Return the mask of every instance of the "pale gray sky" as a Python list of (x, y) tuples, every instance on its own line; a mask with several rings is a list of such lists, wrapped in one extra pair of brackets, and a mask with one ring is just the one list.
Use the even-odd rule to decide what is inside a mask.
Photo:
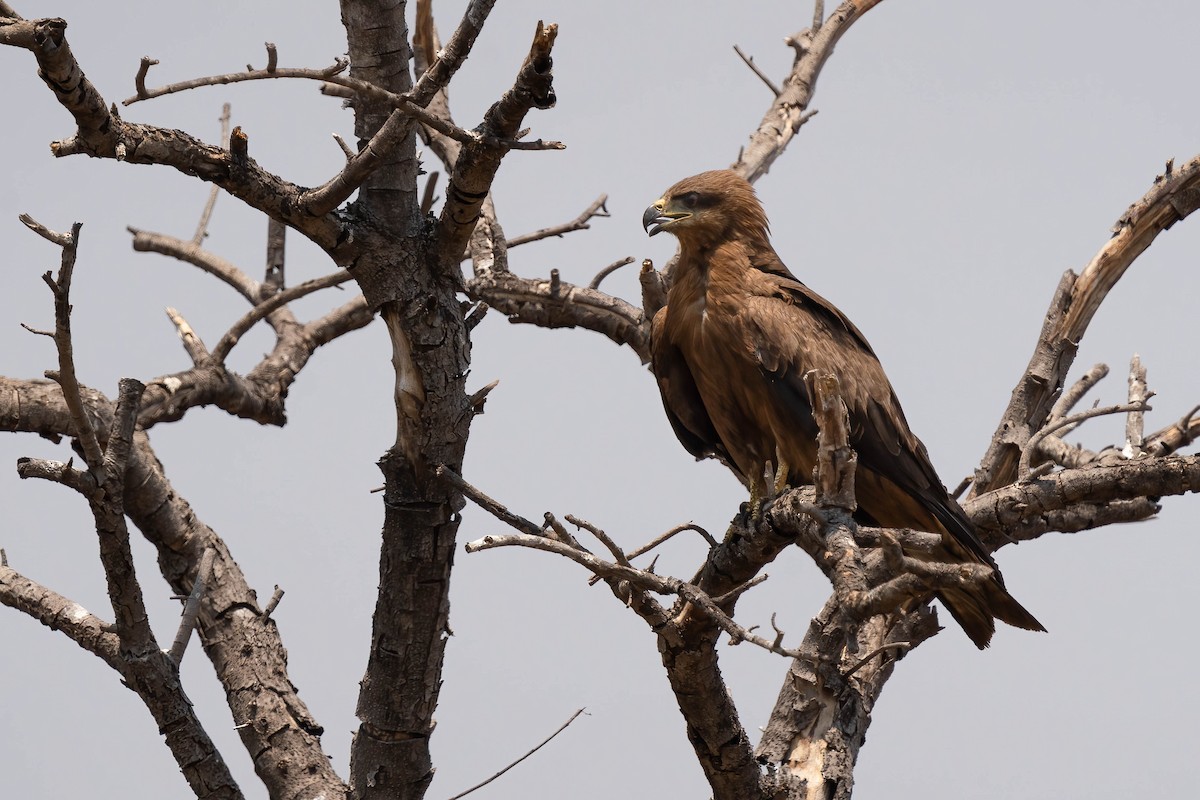
[[(848, 33), (824, 71), (813, 107), (821, 111), (759, 185), (779, 252), (796, 274), (847, 312), (872, 341), (944, 480), (954, 486), (979, 460), (1030, 350), (1061, 272), (1082, 267), (1167, 160), (1200, 152), (1200, 107), (1193, 100), (1198, 6), (1189, 0), (1024, 3), (887, 0)], [(878, 705), (857, 772), (857, 797), (1002, 798), (1189, 796), (1198, 780), (1193, 625), (1196, 499), (1167, 498), (1160, 520), (1006, 548), (997, 553), (1011, 591), (1051, 629), (1042, 636), (1005, 628), (983, 654), (953, 627), (902, 661)], [(581, 234), (512, 251), (514, 271), (584, 283), (602, 266), (624, 255), (666, 261), (674, 241), (643, 236), (640, 211), (680, 176), (729, 164), (769, 103), (768, 91), (732, 53), (737, 43), (773, 76), (784, 75), (792, 52), (781, 41), (812, 15), (802, 2), (570, 2), (501, 2), (451, 91), (457, 121), (470, 127), (513, 78), (538, 18), (561, 23), (555, 58), (558, 108), (529, 116), (534, 135), (565, 141), (565, 153), (511, 153), (496, 184), (496, 205), (509, 235), (568, 220), (605, 192), (612, 215)], [(586, 705), (587, 715), (534, 758), (477, 794), (478, 798), (708, 796), (646, 626), (572, 564), (541, 552), (495, 551), (456, 558), (450, 642), (434, 749), (438, 772), (429, 797), (446, 798), (496, 771)], [(344, 775), (374, 601), (380, 508), (374, 463), (392, 437), (391, 370), (384, 330), (375, 325), (319, 352), (291, 392), (287, 428), (266, 428), (204, 410), (152, 434), (173, 485), (224, 538), (264, 600), (276, 583), (288, 591), (277, 613), (296, 685), (327, 732), (323, 740)], [(25, 51), (2, 48), (8, 167), (0, 204), (6, 283), (0, 298), (0, 373), (33, 378), (54, 365), (51, 345), (17, 326), (48, 327), (52, 303), (39, 275), (57, 264), (58, 252), (16, 222), (22, 211), (59, 230), (84, 222), (73, 300), (81, 378), (112, 395), (121, 375), (147, 379), (184, 368), (187, 360), (162, 309), (175, 305), (211, 344), (244, 309), (240, 298), (192, 268), (130, 250), (126, 225), (190, 237), (208, 187), (169, 170), (50, 155), (46, 144), (72, 132)], [(468, 479), (527, 517), (549, 510), (585, 516), (631, 547), (686, 519), (721, 532), (745, 493), (719, 464), (695, 464), (672, 437), (651, 379), (632, 354), (591, 333), (514, 327), (494, 315), (476, 330), (472, 386), (502, 380), (474, 427), (466, 468)], [(7, 797), (188, 797), (188, 791), (147, 712), (100, 661), (14, 611), (0, 609), (0, 771)], [(81, 65), (110, 102), (130, 96), (139, 56), (159, 57), (151, 84), (237, 69), (264, 61), (263, 41), (278, 43), (281, 65), (323, 67), (345, 50), (336, 3), (191, 3), (17, 2), (24, 16), (62, 16)], [(1194, 350), (1200, 222), (1187, 221), (1163, 235), (1113, 292), (1080, 350), (1076, 373), (1101, 360), (1114, 369), (1097, 396), (1119, 401), (1129, 355), (1140, 352), (1156, 392), (1149, 427), (1164, 427), (1200, 400)], [(229, 101), (259, 163), (300, 184), (320, 184), (343, 160), (329, 133), (351, 136), (351, 117), (310, 83), (208, 88), (123, 109), (125, 118), (182, 128), (213, 142), (222, 102)], [(85, 503), (63, 488), (16, 479), (17, 456), (67, 457), (68, 449), (34, 437), (0, 436), (0, 540), (13, 566), (106, 617), (109, 613)], [(770, 566), (771, 579), (738, 606), (742, 623), (766, 625), (772, 611), (796, 642), (829, 588), (800, 552)], [(201, 650), (191, 649), (183, 669), (187, 688), (250, 798), (264, 798)], [(747, 728), (763, 725), (787, 667), (782, 659), (746, 645), (721, 652)], [(264, 220), (222, 196), (207, 245), (257, 274), (263, 261)], [(145, 545), (135, 551), (159, 636), (169, 640), (178, 613)], [(331, 270), (318, 250), (291, 236), (287, 276), (294, 283)], [(669, 546), (658, 569), (689, 576), (704, 554), (697, 540)], [(1093, 448), (1120, 437), (1120, 421), (1088, 423), (1077, 438)], [(270, 344), (261, 330), (242, 341), (231, 362), (246, 369)], [(468, 508), (462, 540), (498, 531), (498, 523)], [(605, 287), (636, 301), (636, 267), (628, 267)], [(346, 299), (334, 290), (298, 305), (303, 319)], [(442, 32), (450, 31), (464, 3), (436, 3)]]

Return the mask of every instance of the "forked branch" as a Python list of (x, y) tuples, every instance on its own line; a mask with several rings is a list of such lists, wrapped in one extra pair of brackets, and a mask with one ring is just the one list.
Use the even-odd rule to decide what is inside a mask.
[(972, 496), (977, 496), (1010, 483), (1018, 477), (1021, 457), (1032, 437), (1043, 427), (1063, 386), (1078, 347), (1097, 309), (1131, 264), (1165, 230), (1200, 208), (1200, 155), (1177, 168), (1171, 162), (1163, 175), (1157, 176), (1151, 189), (1116, 222), (1112, 235), (1078, 276), (1068, 270), (1058, 287), (1030, 361), (1016, 388), (976, 473)]

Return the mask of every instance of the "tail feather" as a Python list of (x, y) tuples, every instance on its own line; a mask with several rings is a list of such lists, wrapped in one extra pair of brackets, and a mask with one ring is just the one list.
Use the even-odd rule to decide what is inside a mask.
[(987, 647), (995, 631), (995, 618), (1015, 627), (1033, 631), (1046, 631), (1041, 623), (1029, 612), (994, 578), (981, 584), (977, 584), (969, 589), (964, 588), (944, 589), (937, 595), (947, 610), (977, 647), (983, 649)]
[(945, 502), (925, 502), (926, 507), (936, 519), (949, 549), (964, 560), (973, 560), (991, 567), (994, 572), (989, 580), (968, 588), (943, 589), (938, 595), (946, 608), (980, 650), (987, 647), (995, 630), (994, 618), (1024, 630), (1046, 632), (1045, 627), (1008, 592), (999, 569), (991, 555), (979, 538), (972, 524), (955, 501), (946, 496)]

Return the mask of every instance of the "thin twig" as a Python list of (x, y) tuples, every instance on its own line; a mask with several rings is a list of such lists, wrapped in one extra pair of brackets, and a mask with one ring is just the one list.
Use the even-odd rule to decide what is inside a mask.
[(54, 332), (34, 328), (25, 323), (19, 323), (20, 327), (33, 334), (48, 337), (54, 339)]
[(609, 217), (610, 215), (606, 207), (607, 195), (603, 193), (575, 219), (563, 224), (549, 227), (508, 239), (506, 243), (509, 248), (551, 237), (560, 237), (567, 233), (579, 230), (588, 229), (590, 221), (593, 217)]
[(557, 736), (577, 719), (581, 715), (585, 713), (586, 709), (582, 708), (575, 712), (567, 721), (548, 737), (536, 746), (519, 758), (490, 777), (476, 785), (448, 799), (457, 800), (492, 782), (535, 753)]
[[(207, 235), (207, 231), (217, 199), (221, 191), (220, 187), (214, 185), (211, 189), (209, 197), (203, 210), (195, 233), (192, 240), (193, 245), (199, 246)], [(224, 103), (220, 120), (221, 127), (221, 144), (224, 149), (229, 149), (231, 112), (231, 107), (230, 103)]]
[(754, 62), (753, 58), (746, 55), (736, 43), (733, 47), (737, 54), (743, 61), (762, 81), (773, 93), (777, 97), (781, 94), (781, 90)]
[(70, 290), (78, 247), (78, 239), (82, 224), (75, 222), (69, 234), (55, 232), (35, 220), (26, 213), (19, 216), (21, 222), (39, 235), (59, 246), (62, 250), (57, 280), (48, 270), (43, 276), (54, 297), (55, 317), (55, 338), (59, 367), (57, 371), (47, 371), (46, 376), (59, 384), (76, 428), (76, 435), (89, 467), (98, 467), (104, 457), (90, 417), (86, 412), (75, 370), (71, 326)]
[(700, 534), (712, 548), (717, 547), (719, 543), (708, 531), (695, 523), (689, 522), (674, 527), (642, 546), (629, 553), (629, 559), (637, 557), (657, 547), (676, 535), (685, 531), (693, 531)]
[(137, 252), (155, 252), (192, 265), (213, 276), (235, 290), (251, 304), (258, 302), (258, 283), (233, 263), (189, 241), (165, 234), (144, 231), (131, 227), (126, 228), (133, 236), (132, 248)]
[(437, 475), (447, 481), (474, 503), (506, 524), (516, 529), (533, 536), (541, 536), (543, 528), (529, 520), (512, 513), (502, 504), (487, 495), (466, 481), (454, 471), (445, 465), (439, 465), (436, 470)]
[(353, 276), (346, 270), (340, 270), (325, 276), (308, 281), (278, 293), (257, 305), (230, 328), (212, 351), (212, 358), (215, 363), (222, 364), (229, 353), (242, 337), (252, 326), (275, 310), (295, 300), (321, 289), (339, 285), (350, 280)]
[(255, 70), (251, 68), (241, 72), (201, 77), (149, 89), (144, 84), (150, 67), (161, 62), (143, 56), (135, 81), (137, 94), (122, 101), (122, 105), (128, 106), (138, 102), (203, 87), (274, 78), (305, 79), (337, 84), (364, 96), (379, 97), (391, 100), (399, 96), (366, 82), (341, 75), (350, 65), (346, 58), (338, 58), (331, 66), (319, 69), (292, 68)]
[[(1148, 390), (1146, 380), (1146, 369), (1135, 352), (1131, 360), (1128, 381), (1128, 403), (1134, 406), (1142, 406), (1154, 394)], [(1126, 438), (1122, 453), (1125, 458), (1136, 458), (1142, 454), (1144, 441), (1144, 411), (1135, 410), (1128, 413), (1126, 421)]]
[(912, 643), (908, 642), (898, 642), (886, 644), (877, 648), (861, 659), (850, 669), (842, 676), (847, 680), (862, 667), (868, 663), (877, 656), (889, 650), (899, 650), (901, 653), (906, 652), (912, 647)]
[[(769, 574), (763, 573), (736, 587), (722, 595), (713, 598), (714, 602), (718, 605), (723, 607), (743, 594), (750, 589), (764, 582), (769, 579)], [(774, 627), (774, 615), (772, 618), (772, 624)]]
[(348, 162), (355, 157), (356, 152), (339, 133), (333, 132), (332, 136), (344, 154)]
[[(689, 522), (674, 527), (647, 543), (629, 553), (626, 557), (633, 559), (652, 550), (682, 532), (691, 530), (698, 533), (702, 536), (711, 548), (716, 548), (718, 544), (714, 537), (703, 528), (694, 523)], [(589, 581), (589, 585), (594, 585), (601, 579), (597, 576), (593, 576)], [(646, 569), (652, 574), (654, 570), (654, 562)]]
[[(152, 96), (147, 89), (145, 81), (151, 66), (159, 64), (159, 60), (150, 58), (149, 56), (142, 56), (138, 71), (135, 77), (136, 98), (141, 99), (145, 99)], [(132, 100), (127, 100), (124, 105), (129, 105)]]
[[(1108, 374), (1109, 370), (1107, 365), (1100, 363), (1093, 366), (1068, 389), (1062, 395), (1055, 405), (1051, 412), (1050, 421), (1056, 421), (1066, 416), (1093, 387)], [(1067, 435), (1069, 429), (1059, 434), (1060, 436)]]
[(594, 289), (598, 289), (602, 281), (622, 267), (632, 263), (636, 260), (632, 257), (626, 257), (610, 264), (599, 271), (589, 284), (587, 288)]
[(564, 518), (577, 527), (589, 531), (606, 547), (613, 556), (617, 563), (626, 566), (630, 565), (629, 559), (621, 548), (601, 529), (593, 524), (568, 513)]
[(777, 616), (776, 612), (772, 612), (770, 619), (770, 623), (776, 635), (774, 642), (777, 646), (781, 645), (786, 634), (777, 624), (776, 620)]
[[(469, 554), (500, 547), (519, 546), (551, 552), (565, 557), (607, 580), (627, 581), (637, 587), (661, 594), (675, 594), (710, 619), (732, 639), (747, 641), (771, 652), (793, 658), (799, 657), (798, 652), (776, 646), (739, 625), (705, 592), (694, 585), (678, 578), (659, 576), (648, 571), (605, 561), (583, 549), (576, 542), (550, 538), (540, 532), (536, 534), (520, 533), (487, 536), (467, 543), (464, 547)], [(557, 525), (551, 514), (546, 519), (559, 536), (569, 535)]]
[(968, 475), (960, 482), (950, 494), (952, 498), (956, 499), (960, 498), (965, 491), (969, 488), (974, 479), (973, 476)]
[(194, 364), (198, 365), (207, 360), (209, 354), (206, 346), (183, 316), (174, 307), (166, 307), (166, 313), (174, 325), (185, 349)]
[(269, 618), (278, 606), (284, 595), (285, 591), (275, 584), (272, 596), (264, 608), (262, 616), (265, 619)]
[(202, 600), (215, 558), (215, 550), (207, 547), (197, 567), (196, 574), (192, 589), (185, 602), (181, 616), (181, 621), (169, 653), (171, 659), (177, 666), (181, 663), (199, 615)]
[(1126, 404), (1094, 408), (1065, 417), (1054, 423), (1050, 423), (1035, 434), (1021, 453), (1018, 471), (1018, 476), (1023, 479), (1027, 479), (1030, 475), (1032, 459), (1037, 451), (1040, 444), (1047, 436), (1062, 428), (1076, 424), (1090, 418), (1134, 411), (1147, 411), (1153, 409), (1144, 403), (1137, 404)]

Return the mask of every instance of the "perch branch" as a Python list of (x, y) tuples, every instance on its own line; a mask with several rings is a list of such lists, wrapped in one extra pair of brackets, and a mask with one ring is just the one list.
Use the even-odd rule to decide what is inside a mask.
[(569, 514), (565, 516), (566, 520), (578, 528), (587, 531), (603, 544), (613, 557), (616, 563), (623, 566), (632, 566), (624, 552), (606, 532), (590, 522)]

